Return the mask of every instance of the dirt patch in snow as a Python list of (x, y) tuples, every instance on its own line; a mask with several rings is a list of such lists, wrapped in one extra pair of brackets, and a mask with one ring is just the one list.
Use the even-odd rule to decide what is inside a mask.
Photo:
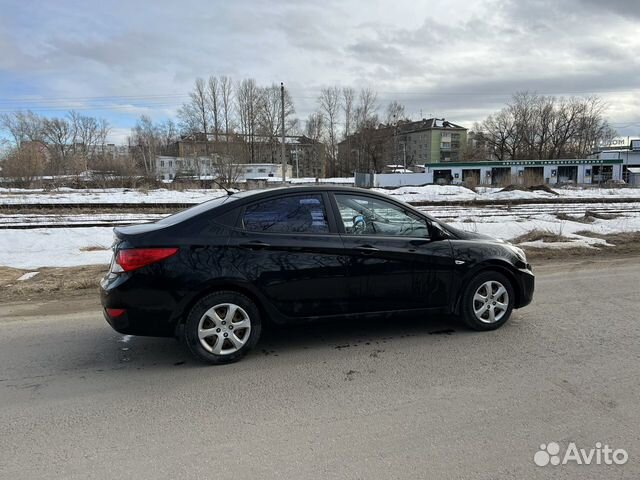
[(78, 250), (83, 251), (101, 251), (108, 250), (111, 248), (100, 245), (89, 245), (91, 246), (82, 247)]
[(46, 268), (38, 269), (38, 275), (23, 281), (17, 281), (28, 270), (23, 270), (4, 267), (0, 267), (0, 302), (19, 300), (28, 300), (32, 298), (45, 299), (54, 297), (84, 295), (93, 291), (97, 297), (100, 279), (108, 268), (105, 264), (96, 266), (89, 266), (62, 268)]
[(538, 191), (542, 191), (558, 196), (559, 193), (550, 188), (548, 185), (544, 184), (529, 186), (520, 185), (516, 184), (512, 184), (503, 188), (500, 192), (523, 191), (529, 192)]
[(591, 216), (585, 214), (585, 215), (580, 217), (567, 214), (562, 212), (556, 214), (556, 216), (559, 220), (576, 222), (581, 223), (593, 223), (595, 219)]
[(547, 260), (551, 261), (560, 262), (563, 260), (573, 260), (587, 256), (591, 257), (596, 256), (603, 258), (609, 257), (614, 258), (640, 256), (640, 232), (636, 232), (609, 234), (599, 234), (588, 231), (580, 231), (575, 234), (585, 237), (597, 238), (606, 241), (608, 245), (599, 245), (595, 244), (588, 247), (580, 246), (558, 249), (523, 247), (527, 255), (528, 261), (538, 262)]
[(562, 235), (549, 231), (535, 229), (517, 237), (511, 240), (511, 243), (518, 244), (528, 242), (540, 241), (548, 243), (563, 242), (567, 242), (571, 241), (571, 239)]

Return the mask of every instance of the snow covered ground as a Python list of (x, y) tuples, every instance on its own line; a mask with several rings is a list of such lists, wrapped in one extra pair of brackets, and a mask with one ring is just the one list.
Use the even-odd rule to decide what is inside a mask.
[[(553, 243), (537, 241), (524, 245), (554, 248), (596, 245), (604, 241), (575, 234), (581, 231), (589, 231), (603, 234), (640, 231), (640, 188), (591, 188), (569, 187), (557, 189), (559, 197), (546, 192), (500, 192), (498, 188), (479, 188), (477, 193), (463, 187), (430, 185), (423, 187), (406, 187), (395, 190), (380, 190), (404, 201), (464, 201), (475, 200), (571, 198), (578, 199), (602, 199), (602, 202), (581, 204), (525, 205), (484, 207), (452, 206), (420, 207), (430, 214), (464, 230), (474, 231), (509, 240), (534, 230), (538, 230), (567, 237), (570, 241)], [(45, 267), (61, 267), (108, 263), (111, 256), (110, 246), (113, 238), (112, 227), (79, 227), (75, 228), (62, 228), (6, 229), (0, 230), (0, 265), (30, 270)], [(178, 191), (162, 189), (145, 192), (123, 189), (89, 190), (62, 189), (52, 192), (0, 188), (0, 205), (47, 203), (197, 203), (226, 194), (221, 190), (192, 190)], [(93, 221), (123, 221), (134, 223), (162, 216), (153, 214), (134, 214), (99, 213), (92, 215), (27, 215), (13, 214), (0, 216), (0, 224), (44, 223), (58, 221), (66, 224)], [(590, 223), (558, 219), (556, 214), (561, 213), (580, 217), (588, 209), (613, 212), (618, 217), (607, 220), (597, 219)], [(607, 204), (606, 200), (611, 198), (626, 198), (635, 200), (622, 204)]]
[(46, 191), (35, 189), (12, 189), (0, 188), (0, 205), (52, 203), (102, 203), (106, 204), (129, 203), (135, 204), (146, 203), (200, 203), (226, 194), (222, 189), (212, 189), (186, 190), (182, 191), (163, 189), (144, 191), (128, 189), (93, 189), (79, 190), (67, 188), (63, 188), (53, 191)]
[(44, 267), (64, 267), (99, 264), (108, 264), (111, 257), (110, 245), (113, 241), (113, 232), (111, 227), (93, 227), (89, 228), (68, 228), (17, 230), (8, 229), (0, 231), (0, 265), (28, 270)]
[[(181, 191), (164, 189), (141, 191), (126, 189), (97, 189), (77, 190), (66, 188), (52, 191), (0, 188), (0, 205), (51, 203), (129, 203), (133, 204), (172, 203), (199, 203), (226, 194), (222, 189), (199, 190), (185, 190)], [(501, 188), (479, 187), (477, 193), (462, 186), (448, 185), (430, 185), (421, 187), (404, 187), (393, 190), (373, 189), (407, 202), (430, 201), (450, 201), (540, 199), (571, 198), (579, 199), (596, 198), (629, 198), (640, 199), (640, 188), (566, 187), (555, 189), (560, 196), (541, 191), (530, 192), (520, 191), (500, 192)], [(322, 179), (322, 183), (345, 183), (344, 179)]]
[[(488, 208), (462, 209), (457, 210), (445, 208), (430, 209), (423, 207), (425, 211), (457, 228), (485, 234), (502, 239), (509, 240), (534, 230), (567, 237), (570, 241), (553, 243), (537, 241), (521, 244), (533, 247), (556, 248), (590, 246), (606, 243), (602, 240), (575, 234), (582, 231), (604, 234), (640, 231), (640, 210), (629, 211), (616, 218), (607, 220), (597, 219), (590, 223), (558, 219), (554, 213), (545, 212), (537, 213), (531, 209), (513, 210)], [(40, 228), (23, 230), (13, 229), (0, 230), (0, 265), (29, 270), (44, 267), (62, 267), (97, 264), (107, 264), (111, 257), (110, 245), (113, 239), (112, 227), (91, 227), (89, 228)]]
[(471, 219), (447, 223), (453, 226), (466, 231), (471, 231), (506, 240), (510, 240), (535, 230), (566, 237), (572, 241), (566, 242), (524, 242), (519, 245), (543, 248), (555, 248), (589, 246), (607, 243), (602, 240), (576, 234), (576, 232), (591, 232), (599, 234), (611, 234), (627, 232), (640, 232), (640, 213), (630, 213), (621, 217), (608, 220), (596, 219), (591, 223), (584, 223), (566, 220), (560, 220), (554, 215), (547, 214), (535, 215), (530, 218), (514, 217), (488, 217), (477, 220)]
[(447, 185), (429, 185), (421, 187), (402, 187), (394, 190), (380, 189), (375, 190), (394, 197), (406, 202), (423, 202), (427, 201), (438, 202), (448, 201), (499, 200), (544, 199), (563, 199), (567, 198), (578, 199), (592, 199), (627, 198), (640, 199), (640, 188), (609, 188), (587, 187), (571, 187), (553, 188), (559, 195), (543, 191), (515, 191), (501, 192), (502, 188), (492, 187), (477, 187), (477, 193), (463, 186)]

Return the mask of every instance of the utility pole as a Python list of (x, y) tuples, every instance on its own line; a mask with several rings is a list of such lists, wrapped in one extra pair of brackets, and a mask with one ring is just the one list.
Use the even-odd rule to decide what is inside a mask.
[(281, 81), (281, 120), (282, 138), (281, 151), (282, 173), (282, 183), (285, 184), (286, 180), (286, 159), (285, 136), (285, 116), (284, 89), (284, 85)]
[(393, 155), (393, 159), (392, 163), (394, 164), (394, 168), (397, 161), (398, 153), (398, 125), (397, 121), (396, 114), (393, 115), (394, 129), (394, 138)]
[(407, 168), (406, 161), (406, 143), (407, 142), (403, 143), (403, 164), (404, 166), (402, 174), (406, 173), (406, 166)]

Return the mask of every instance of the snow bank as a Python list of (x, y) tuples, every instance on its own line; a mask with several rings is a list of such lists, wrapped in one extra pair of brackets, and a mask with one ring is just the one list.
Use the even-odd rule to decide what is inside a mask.
[(429, 201), (471, 201), (480, 197), (473, 191), (465, 187), (452, 185), (426, 185), (428, 186), (416, 187), (407, 186), (392, 190), (376, 188), (372, 190), (385, 194), (406, 202)]
[[(112, 228), (108, 227), (13, 230), (9, 229), (0, 231), (0, 265), (29, 270), (45, 267), (65, 267), (96, 264), (107, 264), (111, 257), (110, 247), (113, 237)], [(534, 230), (539, 230), (568, 237), (568, 242), (526, 242), (525, 246), (549, 248), (559, 248), (606, 245), (605, 240), (577, 235), (576, 232), (586, 231), (604, 234), (640, 231), (640, 213), (628, 212), (623, 217), (607, 220), (599, 219), (587, 224), (572, 221), (558, 220), (554, 215), (546, 214), (519, 216), (518, 215), (477, 217), (477, 221), (464, 221), (448, 222), (452, 226), (465, 230), (486, 234), (496, 238), (509, 240)]]
[(0, 192), (0, 204), (8, 205), (21, 204), (52, 203), (129, 203), (137, 204), (142, 203), (199, 203), (225, 195), (224, 190), (216, 189), (185, 190), (181, 191), (162, 189), (143, 191), (124, 189), (106, 189), (100, 190), (96, 189), (78, 190), (63, 188), (55, 191), (47, 192), (40, 190), (8, 189), (2, 188)]
[(110, 246), (113, 240), (113, 232), (111, 227), (94, 227), (90, 228), (11, 230), (1, 230), (0, 235), (0, 266), (5, 266), (28, 270), (32, 270), (43, 267), (66, 267), (99, 264), (108, 264), (111, 258)]
[(407, 202), (451, 201), (496, 200), (548, 199), (561, 198), (575, 198), (579, 199), (594, 198), (601, 199), (616, 198), (627, 198), (640, 199), (640, 188), (606, 188), (572, 187), (553, 188), (559, 195), (543, 191), (524, 191), (516, 190), (503, 192), (501, 188), (491, 187), (478, 187), (475, 192), (462, 186), (452, 185), (428, 185), (420, 187), (402, 187), (394, 190), (380, 189), (372, 189)]
[[(98, 189), (76, 190), (69, 188), (61, 188), (55, 191), (47, 192), (40, 189), (29, 190), (0, 188), (0, 204), (9, 205), (13, 204), (58, 203), (129, 203), (133, 204), (146, 203), (198, 203), (225, 195), (222, 189), (205, 189), (180, 191), (164, 189), (141, 191), (126, 189)], [(402, 187), (394, 190), (378, 189), (374, 190), (407, 202), (495, 200), (539, 199), (558, 198), (554, 194), (542, 191), (519, 191), (501, 192), (499, 187), (478, 187), (476, 192), (462, 186), (452, 185), (428, 185), (420, 187)], [(635, 198), (640, 199), (640, 188), (606, 188), (565, 187), (556, 189), (561, 198)], [(319, 179), (319, 183), (353, 185), (353, 177), (339, 177), (337, 178)], [(315, 179), (311, 178), (291, 179), (292, 184), (315, 184)], [(269, 177), (269, 183), (280, 180), (276, 177)]]

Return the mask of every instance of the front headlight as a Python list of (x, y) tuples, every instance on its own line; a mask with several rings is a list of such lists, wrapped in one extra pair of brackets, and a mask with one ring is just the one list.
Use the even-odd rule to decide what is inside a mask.
[(516, 246), (509, 244), (508, 246), (511, 250), (522, 262), (526, 264), (527, 263), (526, 256), (524, 250)]

